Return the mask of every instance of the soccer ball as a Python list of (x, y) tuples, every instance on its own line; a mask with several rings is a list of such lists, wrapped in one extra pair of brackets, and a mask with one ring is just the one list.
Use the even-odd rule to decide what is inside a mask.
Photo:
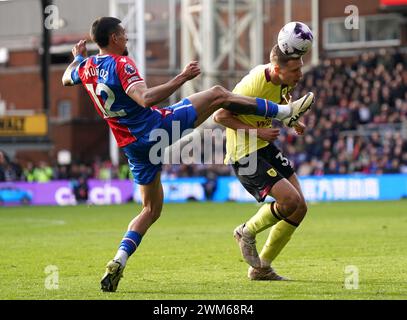
[(304, 23), (295, 21), (287, 24), (281, 29), (278, 35), (278, 45), (280, 49), (283, 53), (292, 57), (297, 58), (305, 54), (311, 48), (313, 40), (313, 36), (312, 32), (308, 26)]

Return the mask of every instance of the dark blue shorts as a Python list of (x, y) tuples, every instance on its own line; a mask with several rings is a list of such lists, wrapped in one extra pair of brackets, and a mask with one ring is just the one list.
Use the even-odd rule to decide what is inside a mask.
[[(156, 148), (152, 149), (157, 142), (164, 144), (170, 145), (180, 138), (179, 131), (181, 135), (188, 129), (193, 129), (197, 116), (196, 110), (188, 99), (184, 99), (179, 102), (171, 106), (155, 110), (162, 114), (161, 124), (154, 130), (145, 134), (132, 143), (122, 148), (128, 160), (129, 167), (137, 184), (146, 185), (152, 182), (158, 172), (161, 171), (162, 163), (157, 157), (162, 155), (156, 153), (156, 149), (162, 150), (162, 148)], [(168, 137), (168, 141), (158, 140), (153, 136), (164, 134)], [(155, 139), (150, 140), (151, 137)], [(150, 155), (150, 150), (152, 151)]]

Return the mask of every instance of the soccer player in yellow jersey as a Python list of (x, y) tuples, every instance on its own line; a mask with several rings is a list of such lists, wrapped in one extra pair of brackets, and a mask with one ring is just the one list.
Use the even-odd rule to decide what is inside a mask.
[[(234, 230), (234, 236), (239, 244), (241, 252), (245, 260), (249, 265), (248, 277), (253, 280), (287, 280), (275, 272), (271, 264), (287, 243), (307, 212), (307, 206), (297, 177), (289, 161), (272, 142), (279, 137), (279, 128), (272, 128), (272, 118), (250, 115), (237, 115), (225, 109), (219, 109), (214, 115), (214, 120), (226, 127), (226, 153), (225, 163), (232, 165), (237, 177), (248, 192), (252, 194), (258, 202), (264, 202), (267, 195), (271, 195), (275, 201), (263, 205), (254, 216)], [(232, 92), (247, 96), (260, 97), (278, 103), (283, 103), (290, 99), (290, 92), (302, 77), (302, 70), (303, 62), (301, 57), (295, 58), (285, 55), (276, 44), (271, 51), (269, 64), (257, 66), (236, 85)], [(270, 233), (259, 256), (255, 241), (256, 234), (271, 227)], [(286, 126), (293, 127), (298, 134), (303, 134), (305, 127), (296, 117), (283, 121)], [(254, 143), (250, 143), (249, 130), (255, 130), (258, 140)], [(257, 166), (255, 171), (241, 171), (253, 163), (253, 158)], [(304, 102), (315, 99), (312, 93), (308, 93), (304, 98)], [(244, 131), (243, 139), (239, 132)]]

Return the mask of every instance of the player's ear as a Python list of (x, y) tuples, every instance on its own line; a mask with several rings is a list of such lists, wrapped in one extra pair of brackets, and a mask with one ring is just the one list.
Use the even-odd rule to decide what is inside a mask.
[(112, 39), (113, 43), (116, 43), (117, 42), (117, 38), (118, 38), (116, 34), (117, 33), (112, 33), (111, 37), (111, 41)]
[(280, 66), (277, 64), (273, 64), (275, 65), (272, 65), (273, 70), (272, 70), (275, 74), (279, 74), (280, 72)]

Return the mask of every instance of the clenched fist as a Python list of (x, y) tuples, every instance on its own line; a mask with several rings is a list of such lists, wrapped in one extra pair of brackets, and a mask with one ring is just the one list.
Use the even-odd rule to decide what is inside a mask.
[(186, 65), (180, 75), (184, 76), (187, 80), (190, 80), (196, 77), (201, 73), (199, 65), (197, 61), (192, 61), (187, 65)]
[(280, 129), (276, 128), (258, 128), (257, 131), (257, 137), (265, 141), (271, 142), (277, 139), (280, 134)]
[(72, 52), (73, 56), (76, 57), (78, 55), (82, 55), (80, 56), (86, 57), (87, 56), (86, 41), (87, 40), (81, 40), (73, 47)]

